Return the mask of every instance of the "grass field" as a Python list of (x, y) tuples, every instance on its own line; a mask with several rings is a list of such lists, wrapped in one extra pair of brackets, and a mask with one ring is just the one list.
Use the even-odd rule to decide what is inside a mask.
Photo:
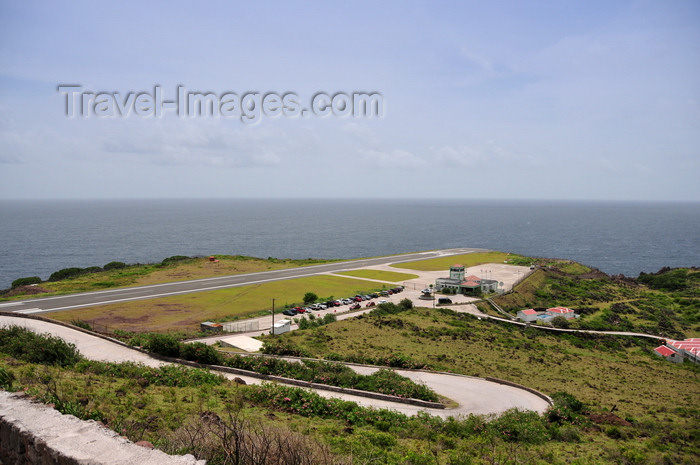
[(698, 439), (700, 432), (700, 409), (697, 403), (700, 367), (688, 363), (681, 365), (670, 363), (652, 355), (653, 343), (631, 338), (565, 336), (488, 321), (442, 309), (437, 310), (420, 308), (394, 315), (380, 316), (367, 315), (337, 322), (325, 327), (283, 335), (278, 341), (304, 350), (313, 356), (337, 358), (340, 353), (345, 359), (358, 361), (384, 358), (389, 354), (404, 357), (437, 369), (477, 376), (492, 376), (523, 384), (550, 395), (559, 391), (571, 393), (586, 403), (590, 411), (606, 416), (612, 411), (628, 425), (615, 428), (608, 426), (581, 432), (581, 439), (574, 445), (555, 445), (556, 457), (568, 463), (621, 463), (650, 463), (645, 460), (610, 462), (601, 459), (608, 449), (622, 451), (639, 450), (651, 455), (663, 451), (677, 457), (680, 463), (691, 463), (700, 451)]
[(435, 271), (448, 270), (453, 264), (460, 264), (466, 267), (470, 267), (486, 263), (502, 263), (507, 260), (513, 259), (521, 256), (500, 252), (483, 252), (481, 253), (474, 253), (450, 256), (431, 259), (414, 261), (403, 263), (393, 264), (392, 267), (403, 269), (409, 269), (424, 271)]
[(134, 301), (75, 310), (58, 312), (47, 314), (50, 318), (69, 322), (75, 319), (81, 319), (100, 326), (105, 326), (112, 330), (117, 329), (138, 332), (156, 332), (183, 331), (191, 333), (199, 331), (199, 323), (205, 321), (229, 321), (270, 311), (273, 297), (278, 310), (296, 303), (301, 303), (305, 292), (312, 292), (318, 295), (320, 299), (338, 298), (382, 289), (384, 287), (381, 283), (374, 284), (368, 281), (329, 275), (319, 275), (311, 277), (277, 281), (214, 291), (201, 292), (163, 298)]
[(337, 274), (369, 279), (392, 282), (397, 283), (408, 280), (418, 278), (418, 275), (387, 271), (366, 269), (368, 270), (355, 270), (335, 273)]

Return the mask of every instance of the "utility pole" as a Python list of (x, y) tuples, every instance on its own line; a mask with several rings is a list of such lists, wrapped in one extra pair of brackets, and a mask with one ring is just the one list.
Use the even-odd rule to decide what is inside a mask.
[(271, 333), (274, 337), (274, 318), (275, 304), (275, 300), (273, 297), (272, 302), (272, 320)]

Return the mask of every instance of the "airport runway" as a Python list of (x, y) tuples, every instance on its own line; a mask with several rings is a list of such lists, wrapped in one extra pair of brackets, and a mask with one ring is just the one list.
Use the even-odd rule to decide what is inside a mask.
[(488, 251), (487, 249), (469, 248), (449, 249), (339, 262), (288, 269), (217, 277), (142, 286), (129, 287), (100, 291), (0, 303), (0, 311), (28, 314), (39, 314), (54, 311), (67, 310), (137, 300), (156, 298), (182, 294), (215, 290), (273, 281), (300, 278), (330, 272), (343, 271), (370, 266), (383, 265), (462, 254)]

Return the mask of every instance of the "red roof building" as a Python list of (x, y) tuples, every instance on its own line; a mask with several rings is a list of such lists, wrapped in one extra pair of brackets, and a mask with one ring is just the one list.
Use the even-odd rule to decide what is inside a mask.
[(562, 316), (568, 319), (575, 318), (575, 312), (571, 309), (564, 307), (554, 307), (546, 310), (546, 313), (554, 317), (558, 316)]

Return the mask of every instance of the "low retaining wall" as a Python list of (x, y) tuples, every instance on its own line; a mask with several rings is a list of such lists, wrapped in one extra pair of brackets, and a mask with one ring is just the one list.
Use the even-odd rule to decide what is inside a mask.
[(63, 415), (56, 410), (43, 404), (31, 401), (26, 395), (0, 391), (0, 463), (24, 465), (110, 465), (114, 464), (137, 465), (205, 465), (206, 461), (197, 459), (191, 455), (179, 456), (170, 456), (161, 451), (142, 447), (132, 442), (94, 421), (83, 421), (71, 415)]
[(513, 382), (492, 377), (487, 376), (483, 378), (488, 381), (513, 387), (527, 391), (541, 398), (547, 402), (551, 406), (554, 404), (552, 399), (544, 394), (536, 390), (523, 385), (518, 384)]

